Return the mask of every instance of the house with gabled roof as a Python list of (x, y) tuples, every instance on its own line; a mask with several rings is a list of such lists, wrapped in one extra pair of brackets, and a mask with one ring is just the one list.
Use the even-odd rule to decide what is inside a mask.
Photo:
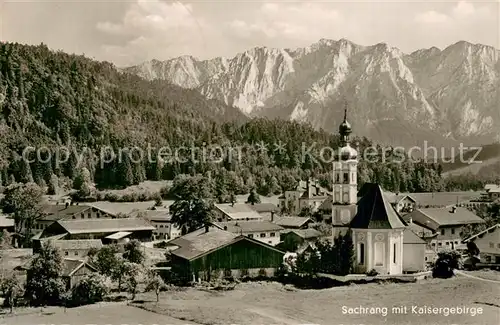
[(225, 277), (262, 276), (272, 276), (283, 262), (284, 252), (262, 242), (248, 237), (207, 225), (203, 228), (170, 241), (169, 242), (174, 248), (170, 250), (170, 259), (173, 271), (179, 276), (187, 280), (208, 280)]
[(116, 216), (92, 206), (83, 204), (81, 205), (77, 203), (75, 204), (65, 203), (67, 204), (56, 204), (44, 205), (42, 208), (42, 216), (35, 220), (32, 231), (32, 233), (37, 233), (41, 232), (51, 224), (60, 220), (73, 220), (96, 219), (110, 219)]
[(307, 229), (301, 229), (285, 230), (281, 235), (281, 241), (277, 247), (278, 248), (288, 252), (296, 252), (301, 253), (307, 250), (315, 247), (314, 243), (320, 239), (322, 235), (318, 230), (311, 228)]
[(268, 221), (230, 221), (228, 222), (214, 222), (213, 225), (218, 228), (223, 230), (242, 235), (261, 241), (273, 246), (278, 244), (280, 241), (280, 233), (285, 229), (277, 224), (272, 223)]
[(63, 257), (68, 258), (73, 258), (80, 259), (86, 257), (90, 251), (94, 249), (98, 250), (103, 247), (103, 242), (99, 239), (90, 239), (68, 240), (64, 240), (63, 238), (65, 234), (55, 236), (42, 239), (37, 239), (33, 240), (33, 253), (36, 254), (44, 243), (49, 243), (54, 247), (60, 250)]
[(430, 208), (418, 209), (407, 215), (406, 218), (411, 218), (411, 222), (431, 230), (435, 235), (430, 242), (431, 248), (437, 252), (443, 249), (466, 249), (466, 245), (462, 243), (461, 235), (460, 234), (463, 227), (470, 224), (480, 224), (485, 223), (485, 221), (466, 208), (458, 207), (454, 207), (447, 208)]
[[(125, 237), (132, 239), (137, 239), (143, 241), (148, 241), (152, 240), (152, 233), (155, 229), (147, 220), (140, 218), (123, 218), (121, 219), (96, 219), (74, 220), (69, 221), (65, 220), (60, 220), (55, 222), (46, 228), (41, 234), (40, 239), (57, 235), (65, 234), (64, 239), (101, 239), (104, 241), (111, 241), (121, 239)], [(119, 239), (116, 235), (122, 236)]]
[(500, 264), (500, 224), (496, 224), (464, 240), (464, 243), (474, 242), (478, 248), (480, 252), (480, 256), (481, 262), (485, 263), (489, 263)]
[(214, 207), (215, 207), (214, 212), (215, 216), (214, 220), (219, 222), (232, 221), (257, 221), (262, 220), (265, 218), (255, 210), (251, 208), (249, 204), (241, 203), (230, 203), (226, 204), (215, 204)]
[(309, 227), (309, 226), (313, 221), (311, 218), (307, 217), (282, 216), (284, 217), (275, 217), (273, 221), (272, 222), (286, 229), (304, 229)]

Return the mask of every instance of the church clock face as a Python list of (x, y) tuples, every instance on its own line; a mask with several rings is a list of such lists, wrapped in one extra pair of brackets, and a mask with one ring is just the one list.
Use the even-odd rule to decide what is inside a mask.
[(348, 224), (350, 221), (350, 211), (348, 210), (343, 210), (342, 209), (340, 218), (342, 223), (344, 224)]

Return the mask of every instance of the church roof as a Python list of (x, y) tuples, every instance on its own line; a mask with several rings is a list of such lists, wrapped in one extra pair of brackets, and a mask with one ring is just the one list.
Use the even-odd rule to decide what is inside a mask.
[(381, 188), (378, 184), (372, 183), (366, 185), (366, 191), (363, 197), (359, 200), (358, 204), (357, 213), (351, 222), (350, 227), (352, 228), (365, 229), (393, 229), (406, 227), (406, 225), (388, 201)]

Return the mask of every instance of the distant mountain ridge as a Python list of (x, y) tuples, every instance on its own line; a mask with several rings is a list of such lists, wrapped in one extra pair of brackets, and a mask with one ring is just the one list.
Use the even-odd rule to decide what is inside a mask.
[(306, 122), (317, 128), (335, 131), (343, 115), (342, 110), (346, 99), (349, 109), (349, 117), (357, 134), (371, 139), (376, 142), (394, 145), (422, 145), (425, 140), (435, 145), (455, 145), (459, 142), (478, 144), (500, 142), (500, 112), (500, 51), (493, 47), (461, 41), (441, 50), (437, 48), (423, 49), (407, 54), (384, 43), (368, 46), (362, 46), (345, 39), (336, 41), (323, 39), (307, 47), (296, 49), (275, 49), (263, 47), (254, 48), (239, 54), (232, 58), (217, 58), (209, 60), (198, 60), (191, 56), (184, 56), (165, 61), (154, 60), (124, 70), (147, 79), (163, 79), (185, 88), (194, 88), (209, 98), (219, 100), (236, 107), (249, 116), (275, 117)]

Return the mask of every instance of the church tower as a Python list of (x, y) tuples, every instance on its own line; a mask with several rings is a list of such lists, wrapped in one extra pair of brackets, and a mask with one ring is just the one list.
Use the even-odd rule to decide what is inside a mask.
[(332, 215), (333, 237), (335, 238), (340, 233), (345, 233), (348, 229), (350, 223), (357, 211), (357, 177), (358, 155), (357, 151), (350, 145), (350, 137), (352, 130), (350, 123), (347, 120), (347, 104), (345, 104), (344, 115), (344, 119), (339, 127), (339, 131), (341, 143), (340, 147), (337, 152), (333, 164), (333, 182), (332, 205)]

